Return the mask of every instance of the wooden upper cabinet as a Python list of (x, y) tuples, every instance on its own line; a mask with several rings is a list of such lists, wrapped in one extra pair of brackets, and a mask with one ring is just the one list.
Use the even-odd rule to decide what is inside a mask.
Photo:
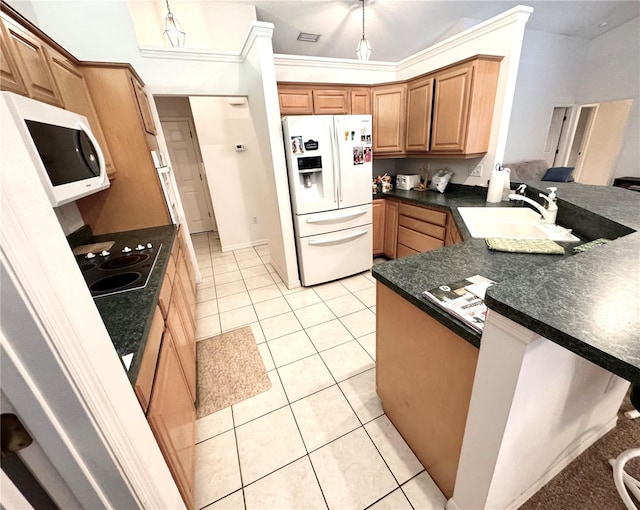
[(62, 105), (65, 109), (82, 115), (86, 117), (93, 133), (97, 140), (104, 155), (107, 174), (110, 179), (115, 178), (116, 170), (92, 99), (82, 71), (77, 65), (65, 56), (55, 50), (49, 49), (47, 53), (48, 62), (60, 94)]
[(406, 96), (406, 83), (374, 87), (372, 92), (373, 114), (373, 154), (400, 154), (404, 152)]
[(429, 150), (431, 127), (431, 122), (433, 95), (433, 87), (434, 79), (430, 77), (415, 80), (408, 83), (407, 88), (407, 109), (405, 143), (405, 148), (407, 152), (426, 152)]
[(310, 115), (314, 113), (313, 106), (313, 92), (311, 88), (295, 86), (279, 85), (278, 90), (280, 112), (282, 116), (289, 115)]
[(346, 89), (312, 89), (313, 103), (313, 114), (346, 114), (350, 113), (349, 96)]
[(28, 95), (28, 91), (20, 73), (18, 65), (10, 46), (9, 36), (4, 23), (0, 23), (0, 89), (10, 91), (22, 95)]
[(488, 149), (501, 57), (481, 56), (434, 74), (435, 88), (433, 117), (430, 152), (472, 155), (486, 153)]
[[(3, 35), (7, 37), (7, 53), (14, 62), (23, 82), (29, 97), (56, 106), (62, 106), (60, 94), (48, 64), (47, 55), (47, 45), (35, 36), (2, 13), (2, 22), (4, 26)], [(3, 68), (8, 65), (3, 64)]]
[(371, 93), (369, 88), (362, 87), (360, 88), (349, 88), (351, 109), (350, 113), (359, 115), (370, 114), (372, 113), (371, 108)]
[(153, 118), (149, 104), (149, 99), (140, 82), (131, 76), (131, 80), (139, 112), (146, 132), (152, 135), (157, 135), (157, 130)]

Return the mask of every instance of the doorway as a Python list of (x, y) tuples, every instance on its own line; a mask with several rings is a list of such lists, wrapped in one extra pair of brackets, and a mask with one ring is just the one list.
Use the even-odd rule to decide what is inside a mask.
[(568, 117), (568, 107), (554, 107), (548, 134), (543, 154), (543, 159), (547, 161), (550, 167), (556, 166), (560, 158), (560, 148), (562, 137), (565, 131), (566, 122)]
[(189, 230), (193, 234), (211, 231), (217, 231), (216, 225), (202, 161), (199, 152), (198, 145), (194, 139), (195, 131), (191, 118), (182, 118), (173, 120), (160, 120), (170, 158), (174, 168), (174, 173)]

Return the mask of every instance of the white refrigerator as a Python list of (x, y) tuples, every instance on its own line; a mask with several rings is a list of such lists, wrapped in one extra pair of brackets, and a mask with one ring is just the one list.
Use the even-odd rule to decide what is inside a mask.
[(370, 115), (310, 115), (283, 117), (283, 129), (300, 276), (303, 287), (338, 279), (370, 269), (372, 264), (372, 119)]

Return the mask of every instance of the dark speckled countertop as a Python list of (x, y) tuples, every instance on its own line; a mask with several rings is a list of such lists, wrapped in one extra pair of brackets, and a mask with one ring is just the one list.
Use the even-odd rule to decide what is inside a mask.
[(94, 236), (90, 242), (115, 241), (114, 250), (124, 245), (134, 247), (138, 244), (150, 242), (157, 246), (162, 245), (156, 259), (154, 267), (144, 288), (95, 298), (94, 300), (116, 350), (121, 359), (125, 355), (134, 354), (127, 372), (130, 382), (134, 384), (138, 374), (141, 360), (165, 273), (176, 233), (175, 225), (163, 226)]
[(390, 198), (451, 211), (464, 241), (455, 245), (376, 265), (372, 270), (375, 278), (476, 346), (480, 347), (481, 335), (424, 298), (421, 292), (441, 284), (479, 274), (494, 280), (496, 284), (487, 291), (486, 302), (489, 308), (606, 369), (632, 382), (640, 382), (640, 232), (640, 193), (618, 188), (567, 183), (530, 183), (528, 191), (532, 198), (548, 184), (558, 187), (558, 224), (569, 228), (585, 242), (604, 236), (615, 241), (572, 256), (571, 248), (582, 243), (562, 243), (567, 253), (563, 256), (496, 252), (488, 250), (484, 239), (472, 239), (456, 207), (513, 207), (514, 203), (486, 204), (486, 188), (451, 185), (444, 194), (432, 191), (421, 192), (396, 190), (373, 197)]

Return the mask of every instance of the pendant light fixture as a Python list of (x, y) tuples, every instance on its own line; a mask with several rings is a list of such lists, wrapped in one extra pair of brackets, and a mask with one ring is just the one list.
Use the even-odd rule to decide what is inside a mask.
[(186, 35), (179, 22), (174, 16), (170, 9), (169, 2), (170, 1), (166, 0), (167, 12), (165, 23), (165, 29), (164, 34), (168, 39), (172, 47), (184, 47)]
[(356, 51), (357, 58), (361, 61), (368, 61), (371, 54), (371, 46), (369, 42), (365, 37), (365, 0), (360, 0), (362, 3), (362, 39), (358, 43)]

